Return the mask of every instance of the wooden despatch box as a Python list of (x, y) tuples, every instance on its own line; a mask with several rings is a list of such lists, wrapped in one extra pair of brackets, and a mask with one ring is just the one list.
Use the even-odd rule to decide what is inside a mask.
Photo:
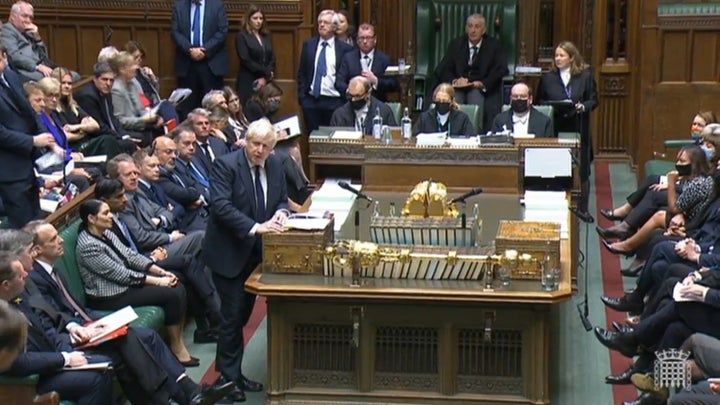
[(495, 241), (496, 254), (502, 254), (509, 249), (514, 249), (520, 254), (529, 254), (537, 260), (537, 264), (526, 268), (519, 266), (513, 273), (512, 277), (520, 279), (539, 279), (541, 275), (540, 265), (549, 251), (555, 265), (559, 267), (560, 249), (560, 224), (553, 222), (532, 222), (509, 220), (500, 220), (498, 231)]
[(276, 234), (263, 234), (263, 268), (264, 272), (287, 273), (316, 274), (323, 274), (323, 257), (325, 248), (334, 242), (334, 221), (332, 218), (323, 230), (312, 231), (292, 230)]

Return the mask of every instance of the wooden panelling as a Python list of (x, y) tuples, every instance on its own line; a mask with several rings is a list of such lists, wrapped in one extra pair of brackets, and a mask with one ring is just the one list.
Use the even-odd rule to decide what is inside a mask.
[(691, 74), (690, 81), (695, 82), (712, 82), (718, 80), (718, 49), (719, 37), (716, 32), (694, 32), (692, 36)]
[(688, 45), (689, 41), (689, 32), (670, 31), (661, 33), (662, 40), (661, 59), (659, 64), (660, 70), (660, 82), (685, 82), (689, 80), (689, 69), (691, 49)]

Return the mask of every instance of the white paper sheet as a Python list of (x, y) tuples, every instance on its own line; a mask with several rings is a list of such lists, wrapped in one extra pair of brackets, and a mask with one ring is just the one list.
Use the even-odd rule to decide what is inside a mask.
[(292, 137), (301, 135), (300, 121), (298, 115), (293, 115), (278, 122), (274, 124), (275, 131), (279, 131), (286, 130), (288, 137)]
[(571, 150), (568, 148), (525, 148), (525, 177), (539, 177), (543, 178), (572, 177), (572, 165)]

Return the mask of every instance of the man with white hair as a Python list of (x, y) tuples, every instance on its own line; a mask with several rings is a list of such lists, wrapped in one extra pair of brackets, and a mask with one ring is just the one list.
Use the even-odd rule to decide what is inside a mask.
[(322, 10), (318, 16), (318, 35), (307, 40), (303, 44), (298, 73), (298, 101), (302, 108), (305, 125), (305, 129), (308, 133), (316, 129), (320, 126), (327, 126), (334, 110), (341, 106), (344, 102), (344, 94), (336, 85), (336, 74), (342, 62), (344, 55), (352, 50), (351, 46), (343, 42), (335, 40), (335, 31), (336, 27), (333, 23), (335, 12), (331, 10)]
[(221, 302), (221, 318), (216, 356), (216, 369), (221, 375), (219, 382), (232, 381), (238, 386), (232, 396), (235, 401), (245, 400), (244, 391), (262, 391), (263, 385), (247, 378), (242, 372), (242, 361), (244, 349), (243, 328), (250, 319), (256, 296), (245, 291), (244, 285), (250, 274), (262, 261), (262, 234), (282, 232), (284, 223), (288, 215), (286, 184), (282, 163), (279, 157), (271, 153), (276, 144), (276, 133), (272, 124), (264, 118), (250, 124), (247, 131), (246, 147), (216, 158), (210, 175), (211, 209), (203, 249), (203, 260), (211, 270)]

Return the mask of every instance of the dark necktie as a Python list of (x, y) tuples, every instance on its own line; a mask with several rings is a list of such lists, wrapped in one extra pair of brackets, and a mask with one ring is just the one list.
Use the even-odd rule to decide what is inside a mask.
[(313, 84), (313, 97), (319, 98), (321, 94), (321, 89), (322, 79), (326, 74), (327, 69), (326, 60), (326, 51), (328, 43), (323, 41), (321, 44), (322, 48), (319, 55), (315, 71), (314, 79)]
[(115, 222), (125, 238), (128, 242), (130, 244), (130, 248), (135, 252), (139, 252), (139, 251), (135, 243), (129, 230), (122, 220), (115, 218)]
[(108, 120), (108, 123), (111, 130), (114, 134), (117, 134), (117, 130), (114, 125), (113, 122), (113, 117), (110, 111), (110, 105), (108, 99), (108, 97), (103, 97), (105, 108), (105, 113)]
[(55, 351), (56, 347), (46, 333), (42, 321), (29, 304), (25, 300), (26, 297), (21, 297), (12, 301), (18, 310), (23, 313), (28, 322), (29, 328), (28, 332), (36, 337), (40, 345), (39, 350), (42, 351)]
[(192, 43), (191, 41), (192, 46), (201, 46), (200, 32), (201, 24), (200, 17), (201, 1), (194, 0), (193, 3), (195, 8), (194, 11), (192, 25)]
[(364, 55), (363, 60), (364, 65), (363, 68), (364, 71), (369, 71), (370, 69), (370, 64), (371, 62), (368, 55)]
[(209, 144), (207, 143), (200, 143), (201, 148), (202, 152), (206, 157), (208, 161), (212, 162), (213, 160), (212, 156), (209, 149)]
[(475, 64), (477, 62), (478, 58), (478, 46), (474, 46), (472, 47), (471, 64)]
[(201, 171), (191, 162), (188, 165), (191, 174), (203, 187), (208, 188), (209, 186), (209, 181)]
[(52, 277), (56, 283), (60, 291), (66, 300), (76, 312), (79, 315), (87, 322), (92, 321), (92, 319), (75, 300), (65, 287), (61, 277), (60, 276), (57, 269), (53, 268), (52, 271)]
[(254, 166), (255, 179), (254, 180), (255, 186), (256, 208), (256, 220), (261, 223), (266, 221), (266, 211), (264, 190), (263, 189), (260, 176), (260, 166)]

